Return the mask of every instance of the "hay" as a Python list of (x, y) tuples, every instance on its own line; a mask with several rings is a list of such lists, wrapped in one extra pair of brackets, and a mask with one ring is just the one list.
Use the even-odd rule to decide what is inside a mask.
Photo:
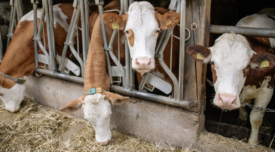
[(77, 119), (64, 113), (58, 112), (44, 106), (38, 105), (30, 98), (25, 97), (25, 98), (21, 105), (20, 111), (16, 113), (10, 113), (5, 110), (2, 101), (0, 101), (0, 114), (1, 118), (0, 125), (0, 151), (56, 151), (54, 152), (63, 151), (94, 151), (98, 152), (105, 151), (119, 151), (150, 152), (159, 152), (157, 151), (166, 152), (170, 151), (177, 152), (197, 152), (197, 150), (190, 148), (182, 149), (170, 147), (171, 148), (164, 148), (157, 144), (152, 144), (133, 137), (122, 134), (112, 131), (112, 141), (106, 146), (101, 146), (95, 142), (95, 133), (90, 123), (83, 120)]

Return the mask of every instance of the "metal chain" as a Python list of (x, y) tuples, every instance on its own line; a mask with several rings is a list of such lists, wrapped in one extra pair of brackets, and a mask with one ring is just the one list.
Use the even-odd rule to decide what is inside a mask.
[(242, 101), (240, 102), (243, 104), (244, 104), (250, 108), (254, 109), (252, 108), (254, 108), (258, 110), (262, 110), (266, 112), (275, 112), (275, 110), (267, 108), (257, 107), (254, 106), (254, 105), (246, 103)]
[[(242, 101), (241, 102), (241, 103), (247, 106), (248, 106), (248, 107), (253, 109), (254, 108), (258, 110), (262, 110), (266, 112), (275, 112), (275, 110), (267, 108), (257, 107), (254, 106), (254, 105), (246, 103)], [(214, 83), (210, 81), (210, 80), (206, 78), (206, 81), (210, 84), (208, 85), (214, 86)]]

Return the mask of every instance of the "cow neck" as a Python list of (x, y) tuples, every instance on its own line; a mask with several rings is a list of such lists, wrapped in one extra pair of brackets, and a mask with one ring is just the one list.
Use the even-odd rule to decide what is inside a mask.
[[(274, 79), (273, 77), (275, 73), (273, 69), (275, 68), (273, 67), (271, 63), (269, 68), (263, 68), (249, 69), (249, 74), (248, 74), (244, 85), (246, 86), (250, 85), (252, 86), (256, 86), (256, 88), (260, 88), (262, 83), (266, 78), (268, 76), (272, 77), (271, 78), (271, 79), (268, 86), (269, 87), (273, 88), (273, 83)], [(251, 37), (245, 36), (246, 40), (249, 42), (251, 49), (257, 53), (264, 53), (268, 52), (274, 54), (274, 48), (271, 48), (269, 38), (257, 37)]]
[[(22, 78), (24, 75), (27, 76), (31, 75), (35, 69), (34, 62), (34, 47), (32, 37), (33, 39), (33, 32), (27, 32), (29, 31), (33, 31), (33, 22), (26, 21), (21, 23), (19, 28), (16, 29), (13, 36), (13, 39), (10, 44), (7, 50), (0, 66), (0, 71), (5, 74), (6, 74), (15, 78)], [(11, 80), (10, 80), (6, 78), (2, 84), (3, 87), (7, 88), (11, 88), (15, 83)], [(25, 32), (19, 31), (23, 28)], [(26, 45), (21, 45), (19, 44), (28, 44)]]
[[(97, 88), (99, 87), (108, 91), (110, 86), (110, 79), (107, 72), (106, 67), (106, 61), (105, 52), (103, 49), (103, 43), (100, 23), (100, 19), (98, 13), (94, 13), (90, 16), (90, 20), (94, 20), (95, 18), (97, 19), (93, 22), (89, 22), (92, 24), (90, 26), (94, 28), (91, 31), (91, 39), (88, 52), (84, 74), (84, 92), (88, 92), (87, 91), (92, 88)], [(120, 2), (117, 0), (111, 2), (104, 7), (104, 10), (116, 9), (120, 9)], [(106, 26), (106, 31), (108, 42), (110, 41), (111, 35), (113, 30), (109, 29)], [(117, 55), (117, 38), (114, 42), (113, 50), (115, 55)], [(124, 45), (121, 44), (121, 51), (120, 53), (124, 55)], [(124, 57), (121, 57), (121, 63), (125, 63), (124, 61)]]

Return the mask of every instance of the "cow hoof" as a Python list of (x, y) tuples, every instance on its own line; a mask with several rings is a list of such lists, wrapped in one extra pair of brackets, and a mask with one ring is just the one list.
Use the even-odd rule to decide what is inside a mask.
[(237, 124), (238, 126), (242, 126), (245, 127), (247, 124), (247, 119), (241, 120), (243, 119), (238, 118), (237, 120)]

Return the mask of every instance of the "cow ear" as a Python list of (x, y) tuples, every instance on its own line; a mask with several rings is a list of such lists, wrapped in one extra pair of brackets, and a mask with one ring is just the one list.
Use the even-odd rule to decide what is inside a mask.
[(79, 110), (79, 108), (83, 105), (82, 101), (84, 100), (85, 96), (83, 96), (71, 102), (65, 106), (59, 109), (59, 110), (63, 112), (72, 113), (78, 110)]
[(175, 12), (168, 12), (163, 15), (160, 15), (162, 14), (156, 12), (155, 15), (155, 17), (159, 25), (159, 28), (163, 30), (166, 29), (170, 29), (174, 27), (175, 25), (179, 23), (180, 19), (180, 14)]
[(197, 61), (199, 62), (208, 63), (210, 61), (211, 57), (211, 48), (207, 48), (203, 46), (199, 45), (191, 45), (193, 46), (188, 46), (186, 51), (187, 53), (188, 54)]
[(105, 25), (114, 30), (123, 30), (125, 29), (128, 17), (128, 14), (127, 13), (122, 16), (117, 15), (119, 14), (113, 13), (107, 13), (103, 14), (103, 21)]
[(261, 53), (257, 54), (253, 55), (253, 56), (250, 61), (250, 66), (252, 69), (261, 68), (269, 68), (269, 67), (273, 68), (275, 65), (274, 66), (275, 62), (275, 55), (271, 53)]
[(128, 100), (129, 102), (129, 97), (124, 97), (118, 94), (110, 92), (105, 91), (104, 90), (101, 94), (105, 95), (105, 99), (109, 101), (112, 105), (120, 105), (126, 103)]

